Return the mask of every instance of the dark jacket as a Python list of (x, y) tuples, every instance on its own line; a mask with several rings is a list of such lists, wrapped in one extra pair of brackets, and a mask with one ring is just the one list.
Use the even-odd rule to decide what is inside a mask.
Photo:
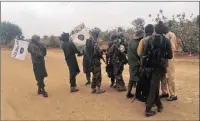
[(78, 64), (76, 57), (75, 53), (76, 54), (80, 54), (80, 53), (76, 47), (72, 42), (63, 42), (62, 44), (62, 48), (64, 53), (65, 59), (67, 63), (69, 69), (70, 75), (73, 74), (78, 74), (80, 72)]
[[(157, 35), (153, 38), (155, 39), (146, 40), (144, 43), (144, 50), (143, 57), (147, 55), (150, 57), (149, 64), (146, 65), (149, 67), (154, 67), (152, 68), (157, 67), (155, 68), (159, 67), (159, 63), (157, 63), (157, 57), (156, 57), (152, 55), (149, 56), (150, 53), (149, 53), (151, 49), (152, 46), (150, 45), (153, 45), (155, 49), (160, 48), (160, 58), (164, 58), (162, 59), (165, 60), (166, 66), (168, 62), (167, 61), (168, 59), (172, 59), (173, 57), (172, 49), (171, 45), (170, 40), (165, 37), (166, 36), (161, 35)], [(163, 41), (161, 43), (161, 38), (160, 38), (161, 36)], [(151, 54), (153, 54), (152, 52)]]
[(35, 63), (44, 63), (44, 56), (46, 56), (46, 48), (40, 43), (35, 41), (31, 41), (33, 42), (30, 42), (28, 49), (28, 51), (31, 55), (32, 62)]
[(41, 80), (43, 78), (48, 76), (45, 66), (44, 56), (46, 56), (46, 49), (42, 44), (38, 42), (33, 41), (29, 44), (28, 51), (31, 55), (32, 62), (33, 64), (33, 69), (35, 76), (36, 80)]
[(83, 72), (85, 73), (90, 72), (91, 62), (90, 64), (90, 59), (86, 53), (86, 51), (84, 47), (83, 54)]
[(119, 51), (121, 50), (117, 49), (120, 47), (120, 43), (118, 42), (116, 41), (118, 40), (114, 40), (114, 43), (108, 51), (107, 56), (110, 57), (113, 65), (114, 71), (113, 71), (115, 75), (118, 74), (122, 73), (122, 72), (124, 68), (124, 64), (125, 64), (127, 63), (126, 54)]

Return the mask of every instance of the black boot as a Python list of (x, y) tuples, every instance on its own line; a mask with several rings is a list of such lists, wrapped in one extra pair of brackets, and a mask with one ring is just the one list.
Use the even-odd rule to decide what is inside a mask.
[(145, 116), (149, 117), (152, 116), (156, 115), (156, 112), (155, 112), (151, 110), (146, 110), (145, 112)]
[(142, 102), (146, 102), (146, 99), (143, 97), (137, 97), (135, 98)]
[(126, 96), (128, 98), (133, 98), (134, 96), (135, 95), (130, 92), (128, 92)]
[(40, 88), (38, 88), (38, 93), (37, 91), (38, 95), (41, 94), (42, 94), (42, 89)]
[(44, 90), (46, 89), (43, 89), (41, 90), (43, 97), (48, 97), (48, 93)]
[(78, 92), (80, 90), (75, 87), (71, 87), (71, 88), (70, 92), (73, 93), (74, 92)]
[(110, 87), (113, 88), (114, 87), (114, 83), (115, 79), (111, 77), (111, 83)]
[(162, 112), (164, 107), (162, 105), (158, 107), (157, 110), (158, 112)]
[(90, 83), (92, 82), (88, 81), (84, 84), (87, 85), (92, 84)]

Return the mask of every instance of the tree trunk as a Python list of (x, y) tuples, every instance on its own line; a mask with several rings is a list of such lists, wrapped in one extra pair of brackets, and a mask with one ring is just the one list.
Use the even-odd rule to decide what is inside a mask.
[(189, 56), (192, 56), (192, 51), (190, 49)]
[(181, 42), (181, 47), (183, 52), (187, 51), (186, 50), (186, 47), (181, 37), (179, 37), (179, 38)]

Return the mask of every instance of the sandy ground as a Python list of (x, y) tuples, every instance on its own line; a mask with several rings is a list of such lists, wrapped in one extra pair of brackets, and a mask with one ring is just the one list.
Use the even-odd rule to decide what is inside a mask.
[[(148, 118), (144, 117), (144, 109), (145, 107), (143, 103), (136, 101), (131, 104), (131, 100), (126, 98), (126, 92), (117, 92), (113, 89), (109, 88), (109, 80), (106, 75), (104, 65), (102, 63), (102, 75), (103, 77), (102, 86), (107, 92), (101, 95), (94, 95), (90, 94), (90, 86), (85, 86), (85, 75), (81, 72), (77, 77), (77, 81), (80, 92), (74, 93), (73, 94), (69, 93), (69, 81), (68, 70), (62, 51), (58, 50), (49, 50), (46, 59), (46, 66), (49, 76), (45, 79), (46, 87), (50, 97), (46, 98), (37, 95), (37, 88), (32, 69), (32, 65), (29, 54), (24, 62), (10, 58), (11, 51), (5, 50), (1, 52), (1, 98), (1, 112), (2, 120), (137, 120), (188, 120), (199, 120), (199, 69), (198, 60), (177, 59), (176, 64), (176, 90), (179, 100), (172, 102), (162, 101), (164, 105), (164, 111), (153, 117)], [(123, 74), (127, 85), (128, 82), (128, 66), (126, 66)], [(81, 71), (82, 69), (82, 58), (78, 58)]]

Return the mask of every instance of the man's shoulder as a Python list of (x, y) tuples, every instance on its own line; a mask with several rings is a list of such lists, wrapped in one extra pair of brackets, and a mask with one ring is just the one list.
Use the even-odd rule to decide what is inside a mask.
[(174, 33), (170, 31), (166, 34), (165, 38), (166, 37), (170, 39), (172, 37), (176, 36), (175, 33)]

